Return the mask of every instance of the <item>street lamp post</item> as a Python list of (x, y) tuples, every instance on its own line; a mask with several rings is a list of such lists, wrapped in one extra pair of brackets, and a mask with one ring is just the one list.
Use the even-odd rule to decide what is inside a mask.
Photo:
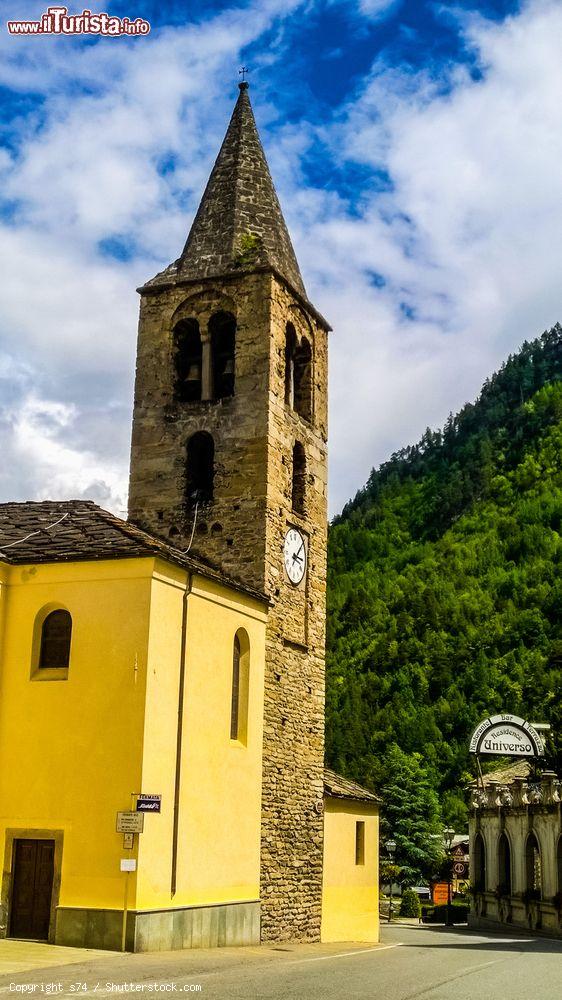
[[(392, 864), (393, 857), (396, 850), (396, 843), (393, 839), (386, 841), (385, 847)], [(390, 879), (390, 892), (389, 903), (388, 922), (391, 923), (392, 913), (393, 887), (393, 880), (391, 874)]]
[(446, 828), (444, 831), (444, 839), (448, 854), (447, 869), (447, 886), (448, 890), (447, 897), (447, 909), (446, 926), (453, 926), (452, 911), (451, 907), (452, 901), (452, 853), (451, 855), (452, 844), (455, 833), (454, 829), (450, 828)]

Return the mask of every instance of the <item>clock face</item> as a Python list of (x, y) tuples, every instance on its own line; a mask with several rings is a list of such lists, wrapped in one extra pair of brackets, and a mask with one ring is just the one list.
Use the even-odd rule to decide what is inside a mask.
[(303, 579), (306, 571), (307, 557), (305, 539), (299, 531), (293, 528), (289, 528), (285, 537), (284, 548), (284, 564), (289, 579), (294, 585), (298, 585)]

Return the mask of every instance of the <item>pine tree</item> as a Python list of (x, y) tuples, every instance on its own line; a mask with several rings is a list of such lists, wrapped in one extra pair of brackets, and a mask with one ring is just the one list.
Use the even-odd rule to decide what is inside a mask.
[(442, 828), (438, 799), (422, 761), (421, 755), (416, 753), (407, 755), (394, 743), (389, 749), (385, 759), (386, 780), (382, 788), (383, 808), (381, 832), (382, 841), (393, 839), (396, 843), (395, 859), (401, 870), (401, 881), (405, 884), (414, 885), (422, 879), (430, 879), (435, 872), (442, 856)]

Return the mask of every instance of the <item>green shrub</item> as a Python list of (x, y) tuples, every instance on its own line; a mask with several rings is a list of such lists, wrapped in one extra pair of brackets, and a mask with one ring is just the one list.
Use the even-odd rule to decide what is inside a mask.
[(419, 917), (421, 910), (419, 898), (417, 894), (412, 889), (408, 888), (403, 891), (399, 912), (399, 916), (404, 917)]

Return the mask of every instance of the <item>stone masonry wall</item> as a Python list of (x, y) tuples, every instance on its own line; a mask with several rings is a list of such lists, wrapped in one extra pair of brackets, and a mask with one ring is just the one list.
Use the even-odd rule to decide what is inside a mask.
[[(258, 589), (264, 590), (265, 532), (258, 527), (264, 524), (266, 507), (267, 403), (269, 362), (268, 323), (268, 275), (251, 275), (235, 281), (235, 296), (232, 282), (210, 282), (167, 289), (142, 297), (140, 315), (130, 477), (129, 519), (184, 550), (190, 542), (195, 512), (185, 507), (186, 457), (187, 440), (197, 431), (209, 431), (215, 442), (215, 496), (212, 502), (199, 505), (191, 552), (219, 565), (224, 572)], [(237, 319), (234, 397), (208, 402), (178, 402), (174, 394), (173, 328), (180, 319), (191, 317), (198, 319), (201, 330), (205, 330), (210, 316), (219, 309), (233, 312)]]
[[(266, 635), (267, 650), (266, 659), (262, 842), (262, 940), (320, 940), (323, 838), (324, 678), (327, 518), (327, 332), (298, 306), (286, 287), (274, 279), (272, 284), (268, 475), (268, 509), (266, 555), (266, 589), (272, 600)], [(310, 425), (284, 403), (285, 355), (285, 329), (287, 321), (292, 322), (299, 338), (306, 336), (313, 346), (313, 419)], [(308, 542), (308, 573), (298, 588), (289, 583), (282, 564), (283, 539), (289, 526), (301, 530)], [(303, 443), (307, 464), (305, 512), (301, 517), (291, 509), (291, 460), (295, 440)]]

